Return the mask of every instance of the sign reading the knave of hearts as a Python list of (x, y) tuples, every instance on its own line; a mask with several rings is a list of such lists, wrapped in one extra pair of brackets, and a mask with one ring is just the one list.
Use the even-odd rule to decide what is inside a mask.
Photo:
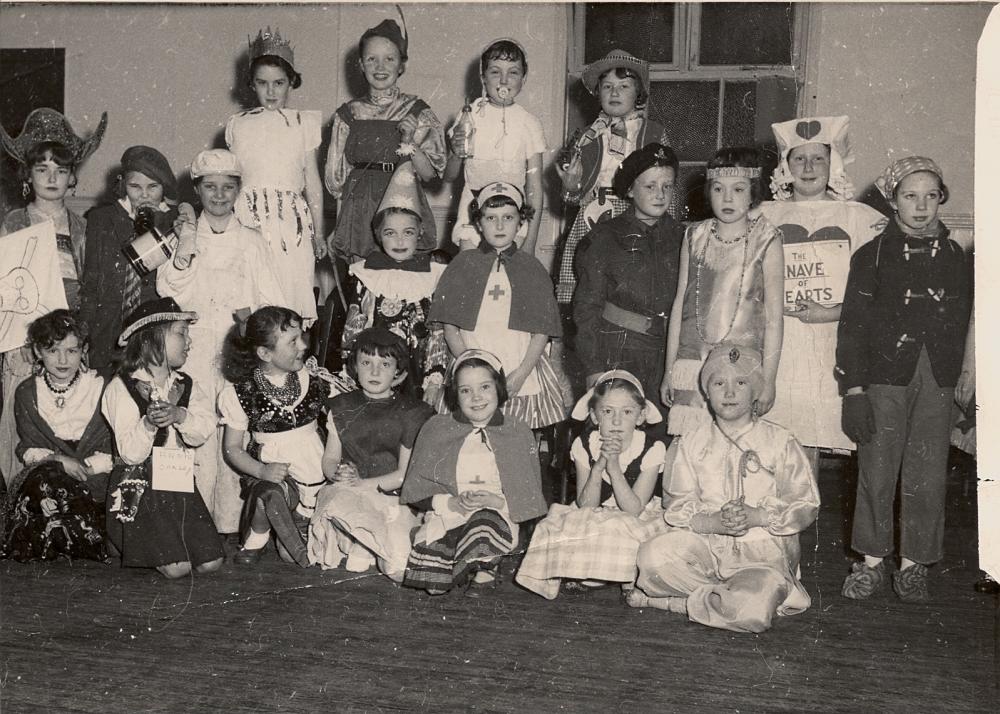
[(785, 263), (784, 284), (784, 301), (786, 309), (794, 309), (798, 300), (812, 300), (825, 306), (837, 305), (843, 301), (844, 290), (850, 265), (851, 252), (849, 235), (839, 227), (824, 227), (811, 234), (807, 234), (806, 229), (799, 225), (785, 224), (780, 227), (785, 238), (783, 247)]

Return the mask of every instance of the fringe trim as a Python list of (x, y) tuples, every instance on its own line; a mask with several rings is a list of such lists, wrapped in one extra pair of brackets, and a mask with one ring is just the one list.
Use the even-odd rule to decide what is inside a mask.
[(699, 377), (703, 362), (699, 360), (685, 359), (676, 359), (671, 370), (671, 386), (676, 390), (699, 391)]
[(676, 404), (669, 411), (667, 432), (672, 435), (683, 435), (691, 433), (704, 424), (711, 422), (711, 416), (707, 408)]

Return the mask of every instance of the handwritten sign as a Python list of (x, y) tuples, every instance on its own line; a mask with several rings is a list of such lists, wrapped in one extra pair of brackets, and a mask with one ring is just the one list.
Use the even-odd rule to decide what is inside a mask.
[(55, 309), (68, 307), (62, 281), (54, 224), (49, 220), (0, 237), (0, 328), (0, 352), (11, 350), (25, 344), (27, 337), (27, 325), (35, 319)]
[(180, 448), (154, 447), (152, 455), (152, 490), (194, 493), (194, 451)]
[[(786, 308), (794, 308), (797, 300), (812, 300), (824, 306), (839, 305), (843, 300), (846, 278), (850, 265), (851, 249), (849, 235), (837, 228), (827, 228), (809, 236), (809, 241), (787, 242), (783, 245), (785, 262), (784, 285), (784, 301)], [(783, 232), (795, 233), (792, 226), (782, 226)]]

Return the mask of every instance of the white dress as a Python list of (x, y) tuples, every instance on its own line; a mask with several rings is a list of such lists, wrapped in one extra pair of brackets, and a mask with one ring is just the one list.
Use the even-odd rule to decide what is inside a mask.
[(313, 220), (303, 192), (305, 187), (306, 154), (319, 146), (321, 137), (321, 113), (317, 111), (273, 110), (258, 108), (229, 117), (225, 132), (227, 144), (239, 159), (243, 172), (241, 193), (235, 208), (236, 216), (243, 225), (260, 229), (270, 248), (270, 254), (275, 273), (286, 294), (288, 306), (309, 321), (316, 318), (316, 301), (313, 294), (315, 261), (312, 244), (314, 233)]
[[(860, 247), (880, 233), (887, 220), (878, 211), (857, 201), (796, 201), (765, 202), (761, 207), (764, 216), (782, 231), (785, 269), (784, 291), (786, 308), (794, 307), (796, 298), (810, 298), (828, 307), (842, 302), (852, 255)], [(841, 426), (841, 399), (834, 372), (838, 322), (807, 324), (794, 317), (785, 316), (782, 352), (776, 379), (776, 396), (773, 408), (766, 416), (768, 420), (788, 428), (802, 445), (850, 451), (856, 446), (843, 432)]]
[[(541, 123), (535, 116), (518, 104), (505, 107), (494, 106), (485, 98), (478, 98), (472, 104), (472, 118), (475, 128), (473, 157), (464, 161), (464, 184), (458, 207), (458, 217), (451, 239), (457, 246), (462, 239), (478, 243), (481, 238), (469, 219), (469, 206), (473, 197), (472, 190), (477, 191), (490, 183), (500, 181), (510, 183), (525, 191), (526, 179), (526, 163), (529, 158), (546, 151), (545, 138)], [(527, 232), (527, 221), (518, 232), (518, 244), (522, 242)]]
[[(162, 296), (174, 297), (182, 309), (198, 313), (198, 321), (190, 325), (191, 348), (184, 369), (206, 393), (214, 406), (226, 383), (221, 370), (221, 354), (226, 334), (234, 324), (233, 312), (243, 307), (253, 311), (265, 305), (285, 305), (286, 300), (271, 267), (268, 247), (257, 230), (245, 228), (233, 216), (223, 233), (215, 234), (206, 220), (199, 220), (197, 227), (197, 253), (187, 269), (179, 270), (170, 260), (157, 271), (157, 292)], [(221, 427), (196, 451), (197, 485), (220, 533), (232, 533), (238, 531), (241, 503), (238, 475), (228, 467), (222, 456)]]

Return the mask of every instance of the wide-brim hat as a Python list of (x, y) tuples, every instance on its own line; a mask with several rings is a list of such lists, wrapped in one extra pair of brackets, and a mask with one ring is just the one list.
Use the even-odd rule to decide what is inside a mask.
[(192, 179), (199, 178), (210, 175), (242, 176), (242, 170), (238, 159), (235, 154), (225, 149), (211, 149), (199, 153), (191, 164), (190, 174)]
[(195, 322), (199, 318), (196, 312), (182, 310), (175, 300), (170, 297), (164, 297), (142, 303), (126, 317), (123, 329), (118, 339), (118, 346), (124, 347), (131, 336), (140, 330), (150, 325), (162, 322), (184, 321)]
[(849, 139), (849, 116), (842, 116), (805, 117), (777, 123), (771, 125), (779, 154), (779, 163), (772, 176), (771, 184), (772, 192), (776, 200), (789, 200), (792, 196), (791, 186), (793, 179), (788, 163), (788, 155), (792, 149), (808, 144), (817, 143), (830, 146), (830, 173), (827, 190), (837, 200), (851, 200), (854, 195), (854, 188), (846, 172), (846, 166), (853, 163), (855, 159)]
[(633, 70), (638, 74), (645, 94), (649, 95), (649, 64), (644, 60), (635, 57), (623, 50), (616, 49), (611, 51), (604, 57), (589, 64), (583, 69), (582, 82), (592, 95), (598, 96), (598, 83), (601, 76), (610, 69), (621, 68)]
[(59, 112), (50, 108), (38, 108), (29, 114), (17, 139), (12, 139), (0, 126), (0, 137), (4, 150), (20, 163), (24, 163), (27, 152), (35, 145), (42, 142), (57, 142), (65, 146), (72, 154), (77, 165), (81, 163), (99, 146), (107, 126), (107, 112), (102, 113), (100, 122), (92, 135), (87, 139), (83, 139), (74, 132), (67, 118)]
[(571, 417), (578, 421), (583, 421), (588, 418), (590, 411), (590, 402), (598, 385), (615, 380), (621, 380), (627, 382), (635, 387), (644, 401), (645, 410), (644, 414), (646, 423), (655, 424), (662, 421), (662, 416), (659, 410), (650, 400), (645, 397), (644, 390), (639, 380), (631, 373), (625, 370), (616, 369), (608, 371), (600, 375), (593, 385), (576, 403), (571, 413)]
[(125, 150), (120, 161), (123, 179), (126, 172), (137, 171), (150, 178), (154, 179), (162, 185), (165, 199), (169, 202), (176, 202), (178, 196), (176, 179), (167, 159), (158, 151), (154, 148), (142, 145), (136, 145)]

